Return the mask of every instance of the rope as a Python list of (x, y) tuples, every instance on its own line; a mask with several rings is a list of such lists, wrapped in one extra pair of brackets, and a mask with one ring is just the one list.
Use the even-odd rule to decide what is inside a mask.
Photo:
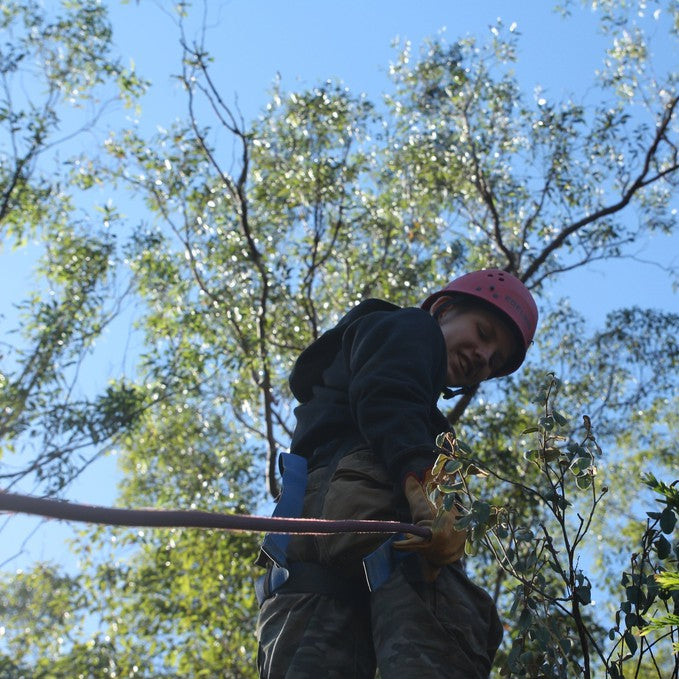
[(43, 498), (0, 491), (0, 511), (35, 515), (62, 520), (118, 526), (137, 527), (176, 527), (209, 528), (233, 531), (318, 535), (340, 533), (407, 533), (427, 538), (432, 536), (429, 528), (401, 522), (365, 520), (332, 520), (301, 518), (267, 517), (249, 515), (214, 513), (192, 510), (126, 509), (73, 503), (66, 501)]

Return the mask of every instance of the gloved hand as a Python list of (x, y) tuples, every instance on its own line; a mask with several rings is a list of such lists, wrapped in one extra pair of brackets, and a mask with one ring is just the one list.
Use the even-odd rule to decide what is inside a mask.
[(410, 507), (413, 523), (431, 528), (432, 534), (431, 540), (409, 534), (406, 539), (395, 542), (392, 547), (401, 550), (419, 552), (424, 558), (424, 575), (426, 581), (433, 582), (443, 566), (458, 561), (464, 554), (465, 544), (467, 535), (466, 531), (458, 531), (453, 528), (458, 514), (454, 507), (448, 512), (433, 504), (429, 499), (425, 489), (432, 476), (428, 471), (423, 483), (413, 476), (407, 476), (404, 486), (404, 491)]

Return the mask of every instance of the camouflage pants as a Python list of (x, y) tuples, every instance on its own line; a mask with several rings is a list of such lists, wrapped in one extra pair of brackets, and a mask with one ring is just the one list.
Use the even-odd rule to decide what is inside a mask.
[(487, 677), (502, 636), (502, 628), (493, 602), (485, 592), (470, 581), (459, 567), (444, 568), (435, 583), (426, 583), (415, 578), (402, 567), (397, 569), (386, 583), (359, 606), (338, 598), (306, 593), (278, 593), (263, 603), (258, 624), (259, 653), (258, 664), (261, 679), (316, 679), (319, 675), (331, 679), (373, 679), (377, 665), (381, 679), (482, 679)]

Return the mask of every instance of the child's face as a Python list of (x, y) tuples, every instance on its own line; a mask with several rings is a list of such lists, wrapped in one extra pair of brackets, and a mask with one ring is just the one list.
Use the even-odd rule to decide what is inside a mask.
[(516, 341), (509, 325), (496, 315), (482, 308), (457, 309), (453, 307), (442, 314), (439, 321), (447, 349), (447, 385), (452, 386), (471, 386), (489, 378), (502, 368), (517, 350)]

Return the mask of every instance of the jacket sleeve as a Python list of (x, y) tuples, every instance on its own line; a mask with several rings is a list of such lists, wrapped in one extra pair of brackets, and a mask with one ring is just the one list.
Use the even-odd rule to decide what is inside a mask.
[(344, 333), (343, 350), (349, 373), (348, 397), (352, 416), (363, 437), (386, 466), (393, 478), (402, 482), (408, 473), (419, 473), (432, 465), (435, 458), (434, 448), (437, 431), (432, 420), (437, 401), (445, 382), (446, 366), (445, 342), (436, 321), (427, 313), (418, 309), (404, 309), (397, 312), (371, 314), (353, 323)]

